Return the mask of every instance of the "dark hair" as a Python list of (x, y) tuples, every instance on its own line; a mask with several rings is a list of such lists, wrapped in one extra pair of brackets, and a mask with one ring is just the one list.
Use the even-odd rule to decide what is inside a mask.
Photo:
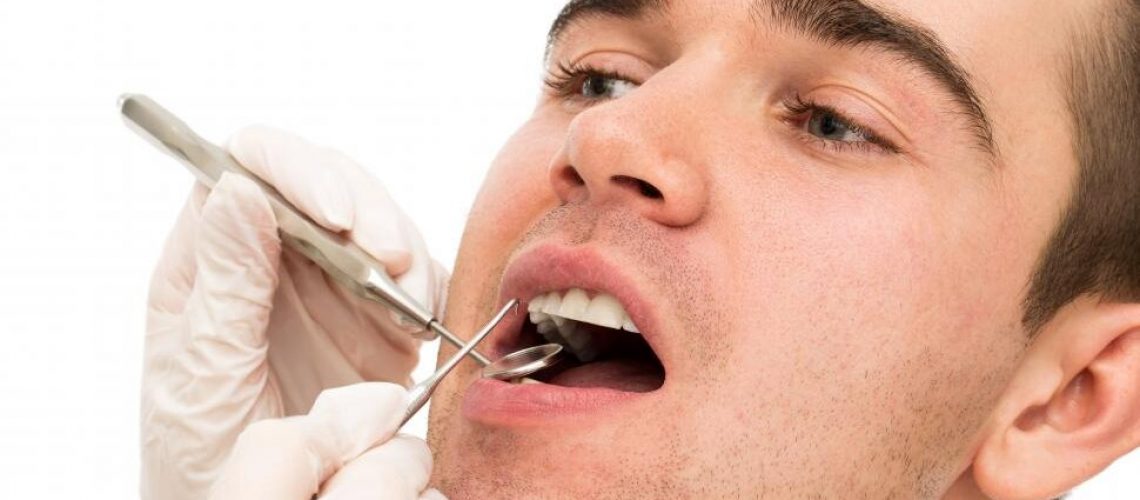
[(1086, 26), (1080, 26), (1071, 56), (1068, 77), (1068, 103), (1073, 121), (1073, 144), (1079, 168), (1068, 207), (1040, 258), (1025, 301), (1022, 323), (1029, 332), (1036, 333), (1063, 306), (1082, 295), (1091, 294), (1109, 301), (1140, 302), (1140, 0), (1118, 0)]

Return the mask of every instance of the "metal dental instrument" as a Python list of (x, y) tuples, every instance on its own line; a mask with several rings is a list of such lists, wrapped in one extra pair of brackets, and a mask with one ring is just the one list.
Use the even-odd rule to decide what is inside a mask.
[[(387, 274), (383, 265), (345, 237), (326, 230), (292, 205), (274, 188), (243, 167), (224, 150), (200, 137), (174, 115), (144, 95), (126, 94), (119, 99), (120, 110), (128, 127), (160, 149), (184, 163), (202, 183), (212, 188), (225, 172), (241, 174), (253, 181), (265, 192), (277, 220), (282, 241), (317, 264), (332, 278), (356, 295), (385, 305), (393, 312), (398, 326), (420, 340), (433, 340), (438, 335), (460, 349), (467, 345), (442, 325), (431, 312), (406, 294)], [(488, 359), (472, 349), (465, 352), (482, 366), (490, 364)]]
[[(127, 126), (161, 150), (184, 163), (202, 183), (212, 188), (225, 172), (237, 173), (250, 179), (264, 191), (277, 220), (282, 241), (320, 266), (329, 276), (359, 297), (384, 304), (393, 312), (398, 325), (417, 338), (430, 341), (439, 336), (460, 349), (460, 353), (424, 384), (435, 381), (429, 390), (423, 391), (423, 401), (414, 402), (409, 414), (414, 413), (427, 399), (438, 380), (448, 373), (463, 355), (469, 356), (486, 368), (491, 362), (473, 348), (504, 318), (505, 312), (518, 302), (512, 300), (472, 341), (465, 343), (442, 325), (433, 314), (409, 296), (389, 278), (383, 265), (345, 237), (326, 230), (292, 205), (274, 188), (243, 167), (224, 150), (200, 137), (177, 117), (144, 95), (126, 94), (119, 99), (120, 110)], [(520, 350), (496, 362), (483, 376), (504, 380), (518, 379), (557, 363), (562, 349), (558, 344), (547, 344)]]
[(462, 348), (431, 376), (409, 390), (410, 401), (400, 425), (400, 428), (407, 423), (427, 402), (439, 384), (466, 355), (489, 334), (511, 309), (518, 307), (518, 300), (512, 299), (501, 309), (497, 315)]
[(507, 355), (483, 368), (483, 377), (501, 380), (517, 380), (558, 363), (561, 359), (562, 345), (551, 343), (526, 348)]

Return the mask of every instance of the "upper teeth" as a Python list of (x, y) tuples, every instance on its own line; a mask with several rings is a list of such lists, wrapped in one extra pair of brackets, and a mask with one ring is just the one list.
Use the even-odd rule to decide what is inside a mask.
[(528, 305), (531, 322), (537, 325), (537, 331), (549, 340), (565, 345), (582, 361), (591, 361), (598, 355), (597, 349), (590, 341), (590, 334), (578, 331), (577, 322), (589, 323), (613, 329), (621, 329), (636, 333), (640, 332), (616, 298), (608, 294), (598, 294), (592, 300), (583, 289), (573, 288), (562, 293), (553, 292), (533, 298)]

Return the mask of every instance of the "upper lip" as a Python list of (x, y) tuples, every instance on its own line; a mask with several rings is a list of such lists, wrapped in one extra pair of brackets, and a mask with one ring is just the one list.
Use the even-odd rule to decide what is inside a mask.
[(533, 298), (548, 292), (579, 288), (589, 291), (610, 294), (618, 300), (651, 348), (662, 358), (656, 339), (656, 313), (651, 302), (646, 299), (627, 275), (624, 268), (613, 263), (601, 255), (597, 250), (587, 247), (570, 247), (554, 244), (542, 244), (521, 254), (511, 262), (504, 273), (500, 290), (500, 305), (513, 298), (519, 299), (521, 313), (508, 316), (486, 341), (495, 360), (519, 348), (519, 337), (523, 324), (527, 320), (526, 307)]

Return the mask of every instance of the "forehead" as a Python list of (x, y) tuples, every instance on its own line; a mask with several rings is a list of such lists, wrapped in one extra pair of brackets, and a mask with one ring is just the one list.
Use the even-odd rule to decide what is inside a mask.
[(1075, 15), (1100, 2), (1055, 2), (1035, 0), (712, 0), (570, 0), (552, 27), (551, 35), (558, 33), (577, 20), (608, 14), (617, 17), (651, 16), (674, 21), (707, 21), (715, 28), (725, 28), (735, 24), (730, 22), (745, 17), (762, 20), (765, 12), (774, 10), (824, 11), (837, 8), (867, 7), (880, 12), (899, 14), (931, 28), (948, 41), (986, 38), (1008, 42), (1019, 42), (1021, 35), (1030, 34), (1039, 42), (1063, 37), (1067, 30), (1057, 31), (1053, 28), (1065, 28)]

